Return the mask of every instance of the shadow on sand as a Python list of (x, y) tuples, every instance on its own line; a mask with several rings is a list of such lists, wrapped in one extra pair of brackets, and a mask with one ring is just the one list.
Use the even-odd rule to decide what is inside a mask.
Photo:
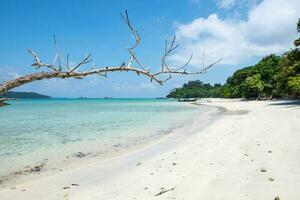
[(300, 109), (300, 100), (287, 100), (283, 101), (271, 103), (268, 105), (274, 106), (278, 106), (293, 107), (299, 107)]

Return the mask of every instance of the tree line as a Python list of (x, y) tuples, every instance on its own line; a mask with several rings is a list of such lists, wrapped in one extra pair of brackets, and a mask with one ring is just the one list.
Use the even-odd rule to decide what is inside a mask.
[[(208, 83), (204, 83), (200, 81), (191, 81), (185, 84), (180, 88), (174, 89), (166, 96), (170, 98), (192, 98), (215, 97), (234, 98), (261, 99), (284, 98), (292, 98), (290, 99), (300, 98), (300, 37), (294, 41), (295, 48), (291, 49), (280, 56), (273, 54), (267, 56), (261, 59), (257, 64), (238, 70), (231, 76), (227, 79), (226, 83), (222, 85), (220, 84), (211, 85)], [(300, 33), (300, 19), (298, 20), (297, 29), (298, 33)]]

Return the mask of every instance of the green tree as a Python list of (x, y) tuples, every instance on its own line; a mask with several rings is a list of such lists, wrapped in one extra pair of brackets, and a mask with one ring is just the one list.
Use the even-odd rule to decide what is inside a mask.
[[(299, 38), (294, 41), (294, 45), (297, 47), (300, 46), (300, 38)], [(297, 25), (297, 30), (299, 34), (300, 32), (300, 19), (299, 17)]]
[(208, 83), (204, 83), (198, 80), (194, 81), (188, 81), (190, 82), (184, 84), (181, 88), (176, 88), (172, 90), (171, 91), (167, 96), (169, 98), (195, 98), (214, 97), (221, 97), (220, 94), (220, 88), (223, 86), (220, 84), (214, 84), (212, 87), (212, 85)]
[(290, 94), (292, 95), (292, 97), (296, 98), (300, 98), (300, 75), (295, 76), (291, 77), (290, 77), (287, 83), (288, 89), (289, 92), (290, 90)]
[[(276, 91), (275, 95), (279, 97), (298, 98), (299, 98), (299, 96), (295, 90), (297, 87), (295, 84), (299, 83), (296, 80), (298, 79), (296, 78), (300, 76), (300, 52), (298, 48), (292, 50), (285, 53), (279, 63), (280, 72), (276, 75)], [(290, 86), (293, 85), (292, 87)]]
[(247, 78), (246, 79), (243, 85), (244, 89), (244, 91), (243, 96), (247, 98), (259, 98), (263, 96), (264, 84), (265, 83), (261, 80), (261, 76), (260, 74), (256, 74)]

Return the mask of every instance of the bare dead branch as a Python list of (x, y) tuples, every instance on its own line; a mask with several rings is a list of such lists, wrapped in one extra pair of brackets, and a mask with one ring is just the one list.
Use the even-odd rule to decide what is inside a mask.
[(153, 196), (159, 196), (167, 192), (173, 191), (176, 187), (173, 187), (169, 189), (163, 189), (158, 193)]
[(67, 70), (70, 70), (69, 65), (69, 54), (67, 54), (67, 58), (66, 65)]
[(61, 63), (61, 55), (57, 45), (56, 37), (57, 36), (53, 35), (53, 39), (54, 45), (55, 48), (58, 61), (58, 71), (61, 71), (62, 70)]
[(86, 64), (92, 61), (92, 59), (90, 59), (91, 55), (89, 53), (84, 59), (73, 68), (70, 72), (73, 72), (74, 71), (82, 65)]
[(176, 44), (176, 36), (174, 35), (172, 40), (170, 46), (168, 46), (168, 42), (166, 39), (165, 44), (165, 50), (162, 58), (161, 71), (164, 71), (166, 69), (167, 71), (174, 70), (180, 70), (185, 68), (190, 62), (192, 58), (192, 54), (189, 58), (186, 63), (181, 66), (174, 68), (168, 66), (166, 60), (169, 55), (178, 48), (179, 44)]
[(0, 98), (0, 107), (3, 106), (10, 105), (5, 101), (15, 100), (19, 101), (22, 99), (14, 98)]
[(127, 10), (125, 10), (125, 17), (121, 12), (121, 15), (123, 19), (129, 28), (131, 32), (134, 37), (136, 43), (131, 47), (127, 48), (132, 50), (140, 44), (141, 40), (141, 38), (137, 30), (137, 29), (134, 28), (131, 24)]
[[(81, 79), (87, 76), (96, 75), (107, 77), (107, 73), (118, 72), (126, 72), (130, 71), (136, 73), (138, 76), (143, 75), (149, 77), (150, 81), (154, 81), (161, 85), (172, 78), (183, 75), (195, 75), (204, 73), (223, 59), (220, 59), (207, 66), (204, 66), (204, 53), (203, 56), (203, 61), (202, 68), (198, 71), (193, 72), (188, 70), (187, 68), (192, 59), (192, 54), (182, 66), (174, 67), (168, 66), (167, 59), (179, 46), (176, 42), (176, 36), (174, 36), (169, 45), (167, 39), (165, 42), (164, 52), (161, 61), (161, 70), (155, 73), (150, 72), (150, 68), (143, 65), (137, 57), (134, 51), (141, 43), (141, 38), (137, 30), (132, 25), (127, 10), (125, 10), (125, 13), (121, 15), (134, 38), (135, 42), (132, 46), (127, 48), (130, 58), (127, 64), (123, 63), (119, 66), (93, 67), (86, 71), (80, 72), (79, 73), (78, 68), (91, 62), (92, 60), (90, 54), (86, 56), (77, 64), (73, 67), (70, 67), (69, 62), (69, 56), (68, 54), (65, 63), (63, 56), (59, 50), (55, 36), (53, 37), (56, 54), (52, 64), (43, 63), (34, 51), (30, 49), (27, 51), (33, 56), (34, 62), (32, 65), (37, 69), (44, 67), (49, 69), (49, 71), (36, 73), (23, 76), (0, 84), (0, 94), (12, 89), (31, 82), (44, 79), (59, 78), (72, 78)], [(138, 66), (134, 67), (134, 62)], [(58, 65), (55, 64), (58, 59)]]
[(17, 98), (0, 98), (0, 101), (4, 102), (5, 101), (14, 100), (21, 101), (21, 99)]
[(129, 62), (133, 60), (143, 69), (146, 70), (146, 68), (139, 60), (136, 56), (134, 50), (135, 48), (139, 46), (141, 42), (141, 38), (137, 30), (137, 29), (134, 28), (131, 23), (129, 17), (127, 10), (125, 10), (125, 15), (121, 13), (121, 15), (124, 21), (128, 27), (135, 40), (135, 42), (133, 46), (132, 47), (128, 47), (127, 49), (130, 55), (130, 60)]
[(186, 63), (181, 66), (177, 67), (178, 68), (173, 68), (169, 67), (169, 69), (174, 70), (181, 70), (188, 66), (188, 65), (191, 61), (193, 57), (193, 55), (190, 55), (189, 59), (186, 61)]
[(59, 71), (56, 67), (55, 65), (42, 63), (38, 56), (37, 55), (33, 50), (29, 49), (28, 48), (28, 52), (34, 57), (35, 64), (34, 62), (31, 66), (35, 67), (37, 69), (41, 67), (45, 67), (50, 68), (50, 69), (55, 71)]
[(212, 67), (216, 64), (222, 61), (224, 59), (222, 58), (218, 60), (203, 68), (202, 68), (200, 72), (205, 73), (203, 72), (207, 72), (208, 69)]

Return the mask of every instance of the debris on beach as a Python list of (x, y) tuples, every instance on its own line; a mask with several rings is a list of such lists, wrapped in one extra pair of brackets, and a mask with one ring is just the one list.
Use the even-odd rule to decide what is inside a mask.
[(271, 177), (267, 180), (272, 181), (276, 180), (275, 179)]
[[(18, 175), (22, 174), (22, 170), (19, 170), (13, 173), (16, 175)], [(1, 183), (1, 182), (0, 181), (0, 183)]]
[(121, 143), (116, 144), (112, 145), (114, 148), (118, 148), (122, 146)]
[(31, 174), (33, 172), (40, 172), (42, 169), (43, 165), (39, 165), (41, 166), (35, 166), (32, 168), (30, 170)]
[(164, 190), (166, 189), (162, 188), (161, 187), (161, 191), (153, 196), (158, 196), (170, 191), (174, 190), (176, 187), (173, 187), (169, 189)]
[(140, 162), (135, 165), (138, 166), (142, 164)]
[(264, 168), (261, 168), (260, 170), (261, 172), (265, 172), (268, 171)]
[(87, 155), (81, 152), (78, 152), (72, 155), (75, 157), (82, 158), (86, 156)]

